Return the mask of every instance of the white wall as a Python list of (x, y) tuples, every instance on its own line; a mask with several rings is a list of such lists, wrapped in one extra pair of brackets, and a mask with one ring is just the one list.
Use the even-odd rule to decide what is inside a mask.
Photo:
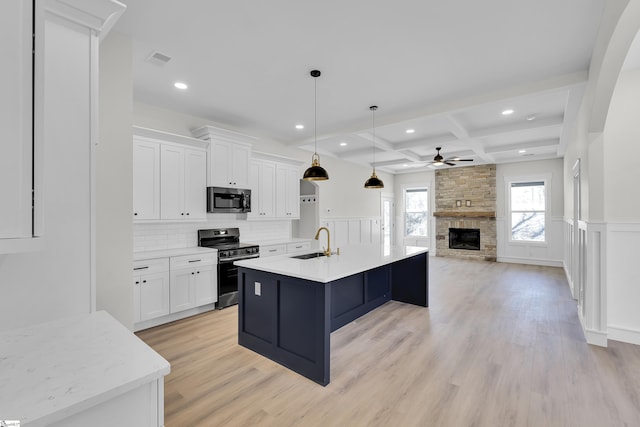
[(133, 325), (132, 276), (132, 260), (131, 255), (132, 237), (132, 138), (132, 44), (129, 37), (113, 32), (104, 39), (100, 47), (100, 142), (96, 150), (96, 303), (97, 310), (106, 310), (124, 325), (131, 329)]
[[(562, 266), (563, 252), (563, 231), (564, 221), (563, 214), (564, 208), (563, 159), (554, 159), (550, 160), (531, 161), (496, 165), (496, 211), (497, 251), (498, 261), (557, 266)], [(508, 216), (509, 212), (508, 199), (507, 180), (512, 179), (525, 178), (533, 176), (547, 176), (551, 178), (547, 184), (548, 200), (545, 236), (546, 240), (544, 244), (540, 243), (510, 242), (509, 238), (510, 234)]]
[(36, 97), (36, 116), (42, 129), (35, 137), (42, 139), (44, 169), (35, 172), (42, 175), (43, 183), (44, 249), (31, 253), (0, 255), (0, 331), (90, 312), (92, 308), (91, 281), (91, 156), (90, 61), (89, 29), (74, 25), (72, 29), (63, 25), (64, 20), (46, 21), (45, 28), (38, 28), (39, 40), (46, 39), (44, 54), (38, 56), (37, 60), (44, 60), (44, 78), (39, 87), (45, 92)]
[(604, 172), (606, 178), (604, 184), (604, 215), (609, 228), (607, 243), (610, 251), (607, 258), (607, 278), (608, 288), (607, 299), (608, 329), (622, 336), (613, 338), (623, 339), (625, 335), (635, 335), (635, 340), (640, 340), (640, 311), (637, 306), (640, 299), (640, 289), (636, 265), (639, 259), (637, 253), (640, 242), (640, 191), (636, 188), (640, 182), (640, 169), (637, 165), (637, 160), (640, 156), (640, 125), (637, 112), (640, 111), (640, 69), (624, 71), (620, 74), (612, 97), (604, 132)]
[[(607, 2), (589, 70), (589, 78), (575, 128), (565, 152), (565, 215), (567, 219), (567, 230), (573, 229), (576, 237), (578, 228), (584, 240), (572, 239), (572, 251), (565, 256), (565, 269), (572, 269), (568, 279), (574, 280), (574, 288), (585, 290), (579, 296), (580, 305), (578, 311), (588, 342), (605, 346), (608, 338), (640, 344), (640, 312), (629, 302), (640, 300), (636, 279), (637, 247), (640, 243), (640, 207), (634, 196), (640, 175), (633, 159), (638, 153), (638, 122), (631, 109), (637, 110), (638, 86), (637, 75), (621, 71), (625, 58), (640, 27), (640, 2), (622, 0)], [(571, 168), (577, 159), (581, 159), (582, 222), (573, 217), (573, 181)], [(575, 286), (576, 279), (581, 286)]]

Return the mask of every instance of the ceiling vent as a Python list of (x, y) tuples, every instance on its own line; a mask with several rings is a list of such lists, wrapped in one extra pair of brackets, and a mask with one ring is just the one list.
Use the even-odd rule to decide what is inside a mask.
[(146, 61), (155, 65), (159, 66), (163, 66), (171, 60), (171, 57), (157, 51), (153, 51), (146, 59)]

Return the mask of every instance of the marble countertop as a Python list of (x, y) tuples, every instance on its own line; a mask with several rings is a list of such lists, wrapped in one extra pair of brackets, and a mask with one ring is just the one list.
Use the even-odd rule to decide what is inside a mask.
[(152, 259), (172, 257), (176, 256), (191, 255), (206, 253), (217, 252), (217, 250), (212, 248), (202, 247), (197, 246), (195, 247), (169, 249), (149, 251), (133, 252), (133, 261), (138, 261)]
[[(429, 248), (408, 246), (396, 246), (385, 249), (382, 245), (355, 245), (340, 248), (341, 254), (303, 260), (294, 258), (290, 254), (272, 257), (260, 258), (236, 261), (234, 264), (238, 266), (317, 282), (326, 283), (404, 259), (422, 253), (427, 253)], [(314, 251), (302, 252), (309, 253)]]
[(6, 419), (15, 419), (31, 426), (44, 426), (68, 417), (167, 375), (170, 371), (169, 363), (105, 311), (93, 313), (0, 333), (0, 415)]

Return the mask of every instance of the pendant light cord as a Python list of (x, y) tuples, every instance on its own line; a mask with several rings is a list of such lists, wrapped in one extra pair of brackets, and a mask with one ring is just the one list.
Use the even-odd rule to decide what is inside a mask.
[(314, 78), (314, 152), (317, 157), (317, 78)]
[(373, 139), (373, 171), (375, 174), (375, 163), (376, 165), (375, 158), (375, 141), (376, 137), (375, 130), (375, 112), (377, 108), (377, 106), (373, 106), (369, 108), (372, 110), (372, 119)]

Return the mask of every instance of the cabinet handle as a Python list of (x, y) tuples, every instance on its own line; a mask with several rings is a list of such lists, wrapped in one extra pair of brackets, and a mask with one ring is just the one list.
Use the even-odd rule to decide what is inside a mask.
[(186, 213), (186, 215), (190, 215), (190, 213)]
[(143, 279), (142, 283), (146, 283), (148, 281), (144, 280)]
[(294, 247), (297, 249), (301, 249), (303, 247), (301, 245), (299, 246)]
[(136, 281), (135, 284), (137, 285), (141, 282), (138, 281)]
[(274, 249), (270, 249), (269, 252), (275, 252), (278, 250)]
[(192, 272), (190, 273), (193, 275), (196, 273)]
[(134, 267), (133, 271), (134, 270), (135, 271), (136, 270), (140, 270), (147, 269), (150, 267), (146, 266), (142, 266), (144, 267)]
[(137, 216), (139, 214), (136, 212), (134, 212), (134, 216)]
[(201, 259), (197, 259), (195, 260), (191, 260), (187, 261), (190, 263), (199, 262), (201, 261)]
[(182, 216), (184, 216), (184, 213), (181, 213)]
[(198, 272), (197, 270), (197, 274), (200, 274), (199, 270)]

